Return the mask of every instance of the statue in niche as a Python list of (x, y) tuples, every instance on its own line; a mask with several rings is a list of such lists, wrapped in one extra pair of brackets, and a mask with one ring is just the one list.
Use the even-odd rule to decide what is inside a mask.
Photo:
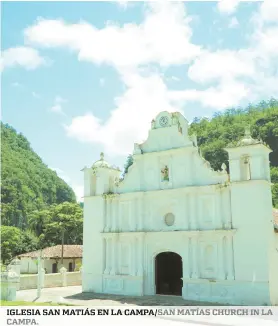
[(227, 171), (227, 167), (225, 163), (224, 162), (221, 166), (221, 172), (225, 173)]
[(165, 167), (161, 170), (162, 180), (163, 181), (169, 181), (169, 169), (167, 165), (165, 165)]

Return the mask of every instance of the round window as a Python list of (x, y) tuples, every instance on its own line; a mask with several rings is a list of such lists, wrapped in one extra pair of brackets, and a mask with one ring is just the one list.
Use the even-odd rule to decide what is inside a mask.
[(174, 224), (175, 218), (173, 214), (171, 213), (167, 213), (164, 218), (165, 222), (166, 225), (168, 226), (172, 226)]

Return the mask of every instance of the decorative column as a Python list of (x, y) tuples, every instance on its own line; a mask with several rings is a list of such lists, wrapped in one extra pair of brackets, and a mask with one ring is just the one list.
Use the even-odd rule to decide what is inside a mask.
[(224, 258), (224, 249), (223, 247), (224, 243), (223, 239), (223, 235), (219, 235), (218, 244), (218, 278), (221, 280), (225, 280), (225, 275)]
[(220, 189), (216, 191), (216, 223), (215, 227), (218, 229), (222, 229), (223, 228), (222, 223), (222, 201), (223, 199), (222, 190)]
[(137, 220), (138, 230), (141, 231), (142, 231), (143, 227), (143, 200), (140, 196), (137, 201)]
[(144, 247), (144, 237), (142, 233), (138, 239), (138, 257), (137, 261), (139, 265), (137, 271), (137, 275), (139, 276), (143, 276), (144, 257), (143, 253)]
[(234, 280), (235, 277), (234, 272), (234, 259), (233, 242), (233, 235), (231, 234), (230, 233), (227, 237), (227, 254), (228, 272), (227, 279), (230, 280)]
[(111, 210), (112, 212), (111, 207), (111, 200), (108, 196), (107, 201), (107, 228), (108, 232), (111, 231)]
[(115, 207), (116, 201), (113, 197), (113, 199), (111, 199), (111, 231), (114, 232), (115, 232), (116, 228), (115, 223)]
[(192, 230), (196, 230), (197, 228), (196, 220), (196, 216), (195, 201), (196, 195), (194, 193), (189, 195), (189, 199), (190, 215), (190, 229)]
[(137, 258), (136, 251), (137, 243), (137, 239), (136, 237), (132, 239), (131, 244), (132, 263), (131, 275), (136, 276), (137, 272), (137, 268), (136, 263), (137, 259), (135, 258)]
[(117, 273), (117, 265), (116, 267), (117, 261), (117, 251), (118, 239), (117, 235), (113, 235), (113, 239), (112, 237), (111, 241), (112, 248), (111, 249), (112, 255), (112, 259), (111, 264), (112, 262), (112, 267), (110, 273), (112, 275), (116, 275)]
[(67, 285), (67, 269), (65, 267), (61, 267), (60, 270), (61, 277), (62, 287), (66, 287)]
[(196, 235), (191, 238), (192, 247), (192, 251), (193, 265), (192, 278), (194, 279), (198, 279), (199, 277), (198, 260), (198, 242), (197, 235)]
[(190, 251), (189, 247), (190, 243), (190, 238), (186, 237), (184, 239), (184, 251), (183, 249), (184, 254), (182, 256), (183, 270), (183, 274), (182, 278), (185, 279), (189, 279), (190, 277)]
[(109, 231), (108, 226), (108, 202), (107, 198), (104, 198), (103, 202), (104, 202), (103, 208), (104, 214), (104, 232), (108, 232)]
[(108, 275), (110, 272), (110, 240), (108, 236), (105, 238), (106, 242), (106, 247), (105, 245), (106, 249), (105, 262), (105, 269), (104, 274)]
[(136, 229), (136, 199), (134, 199), (130, 201), (130, 229), (133, 231), (137, 230)]
[(115, 197), (114, 204), (114, 228), (115, 232), (118, 232), (119, 230), (119, 197)]
[(0, 299), (2, 300), (11, 301), (15, 301), (16, 299), (16, 291), (20, 284), (20, 276), (16, 272), (12, 270), (9, 270), (5, 272), (1, 272), (1, 280)]

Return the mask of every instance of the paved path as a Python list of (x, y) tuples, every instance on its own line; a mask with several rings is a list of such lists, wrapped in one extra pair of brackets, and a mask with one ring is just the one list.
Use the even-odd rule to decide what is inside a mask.
[(214, 305), (209, 303), (183, 300), (181, 297), (173, 296), (150, 296), (134, 297), (119, 295), (88, 293), (82, 293), (82, 289), (81, 286), (68, 286), (70, 287), (47, 288), (41, 289), (41, 296), (37, 298), (37, 289), (25, 290), (17, 291), (17, 300), (21, 301), (36, 302), (42, 302), (65, 303), (76, 305), (91, 306), (106, 306), (123, 305), (156, 306), (179, 306)]

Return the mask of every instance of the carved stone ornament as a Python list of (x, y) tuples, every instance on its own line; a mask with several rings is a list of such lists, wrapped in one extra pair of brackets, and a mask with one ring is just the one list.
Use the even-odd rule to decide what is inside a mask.
[(161, 171), (162, 181), (169, 181), (169, 169), (167, 165), (165, 165), (165, 166)]

